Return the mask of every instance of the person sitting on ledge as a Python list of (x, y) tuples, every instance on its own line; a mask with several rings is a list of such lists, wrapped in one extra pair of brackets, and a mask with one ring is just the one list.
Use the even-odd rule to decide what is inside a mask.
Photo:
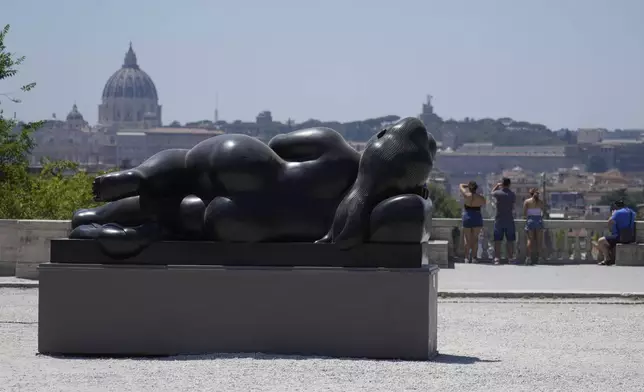
[(624, 200), (619, 200), (614, 203), (613, 213), (611, 217), (607, 222), (611, 230), (611, 234), (600, 238), (597, 243), (597, 247), (604, 256), (604, 260), (597, 264), (601, 265), (611, 265), (615, 264), (615, 248), (618, 243), (627, 244), (635, 241), (635, 221), (636, 215), (634, 211), (625, 205)]

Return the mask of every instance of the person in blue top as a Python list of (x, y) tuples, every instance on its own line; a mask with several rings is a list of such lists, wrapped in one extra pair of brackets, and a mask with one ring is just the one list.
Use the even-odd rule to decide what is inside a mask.
[(611, 265), (615, 263), (614, 256), (614, 252), (615, 248), (618, 243), (630, 243), (635, 241), (635, 222), (636, 214), (633, 210), (626, 206), (623, 200), (619, 200), (614, 203), (613, 213), (608, 222), (611, 232), (611, 234), (599, 239), (597, 244), (604, 257), (603, 261), (598, 264), (603, 265)]

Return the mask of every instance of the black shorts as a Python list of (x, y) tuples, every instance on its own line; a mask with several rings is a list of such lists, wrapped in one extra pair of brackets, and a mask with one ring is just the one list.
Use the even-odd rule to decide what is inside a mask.
[(619, 240), (619, 236), (617, 235), (612, 234), (610, 235), (605, 236), (605, 238), (609, 245), (611, 249), (614, 249), (615, 248), (617, 244), (623, 243), (627, 243), (628, 242), (623, 242)]

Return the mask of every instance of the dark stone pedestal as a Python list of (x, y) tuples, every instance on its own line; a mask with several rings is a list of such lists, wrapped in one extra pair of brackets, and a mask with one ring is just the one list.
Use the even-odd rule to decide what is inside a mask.
[(104, 355), (162, 355), (255, 352), (383, 359), (427, 360), (437, 353), (437, 266), (404, 269), (292, 267), (151, 266), (71, 264), (52, 263), (40, 265), (39, 314), (39, 352), (46, 354)]
[[(112, 258), (104, 253), (99, 242), (94, 240), (74, 239), (52, 239), (50, 247), (50, 262), (55, 263), (76, 264), (143, 265), (202, 265), (276, 267), (357, 267), (416, 268), (428, 263), (432, 247), (427, 243), (367, 243), (348, 250), (339, 249), (335, 244), (291, 243), (234, 243), (199, 241), (163, 241), (152, 243), (135, 256), (118, 259)], [(102, 240), (108, 245), (110, 240)]]

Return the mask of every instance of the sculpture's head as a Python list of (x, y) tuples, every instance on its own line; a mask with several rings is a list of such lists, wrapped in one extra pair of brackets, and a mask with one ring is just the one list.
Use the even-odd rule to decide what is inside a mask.
[(360, 174), (377, 176), (383, 179), (395, 182), (396, 186), (421, 185), (426, 183), (433, 165), (437, 149), (437, 142), (418, 118), (407, 117), (400, 120), (394, 124), (382, 130), (372, 137), (365, 147), (360, 164)]

